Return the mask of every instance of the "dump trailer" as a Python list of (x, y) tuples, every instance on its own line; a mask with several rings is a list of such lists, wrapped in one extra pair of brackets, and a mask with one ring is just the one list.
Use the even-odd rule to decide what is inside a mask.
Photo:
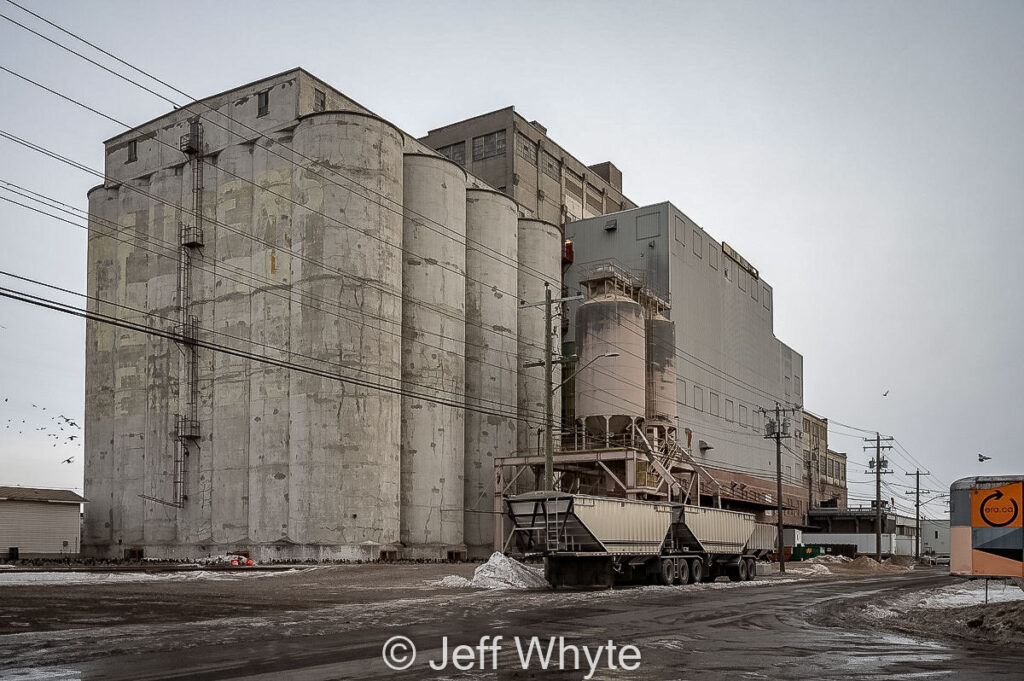
[(548, 491), (511, 496), (506, 502), (517, 548), (528, 556), (543, 556), (546, 560), (545, 574), (552, 586), (611, 586), (616, 583), (654, 582), (666, 585), (710, 581), (724, 575), (737, 582), (754, 578), (756, 562), (775, 550), (777, 532), (773, 526), (755, 522), (753, 514), (677, 503), (641, 501)]

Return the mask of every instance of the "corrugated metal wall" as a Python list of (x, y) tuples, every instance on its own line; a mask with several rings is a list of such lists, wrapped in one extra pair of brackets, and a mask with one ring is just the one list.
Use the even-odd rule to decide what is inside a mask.
[[(24, 557), (42, 554), (78, 553), (80, 545), (80, 504), (20, 501), (0, 501), (0, 555), (6, 555), (10, 547), (18, 547), (20, 555)], [(65, 540), (69, 544), (64, 547)]]

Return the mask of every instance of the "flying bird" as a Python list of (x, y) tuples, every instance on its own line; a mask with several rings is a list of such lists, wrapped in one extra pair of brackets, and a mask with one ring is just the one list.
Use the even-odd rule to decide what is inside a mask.
[(66, 464), (71, 464), (74, 458), (74, 456), (71, 456), (61, 462), (61, 463)]
[(882, 395), (884, 397), (888, 396), (890, 390), (888, 389), (884, 391)]
[(983, 455), (983, 454), (978, 453), (978, 458), (979, 462), (984, 462), (991, 459), (993, 457)]

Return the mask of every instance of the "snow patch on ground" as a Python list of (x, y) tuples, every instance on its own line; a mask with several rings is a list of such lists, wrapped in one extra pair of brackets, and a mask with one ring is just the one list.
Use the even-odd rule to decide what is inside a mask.
[[(910, 611), (922, 609), (927, 610), (940, 610), (985, 604), (985, 580), (974, 580), (905, 595), (883, 604), (870, 604), (865, 609), (865, 614), (874, 619), (887, 619), (901, 616)], [(989, 584), (988, 603), (1003, 603), (1024, 600), (1024, 590), (1005, 582)]]
[(297, 572), (297, 570), (291, 570), (251, 572), (228, 572), (200, 570), (194, 571), (159, 572), (95, 572), (49, 571), (14, 572), (0, 573), (0, 587), (9, 586), (38, 585), (97, 585), (106, 584), (169, 581), (231, 580), (265, 577)]

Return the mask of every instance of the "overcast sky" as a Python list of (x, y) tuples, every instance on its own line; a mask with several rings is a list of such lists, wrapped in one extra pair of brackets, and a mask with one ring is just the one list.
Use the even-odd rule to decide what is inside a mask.
[[(805, 357), (805, 407), (838, 423), (890, 434), (933, 474), (931, 490), (967, 474), (1024, 473), (1020, 441), (1024, 269), (1018, 260), (1024, 241), (1024, 39), (1024, 2), (788, 2), (556, 3), (412, 2), (248, 3), (21, 2), (194, 96), (205, 96), (300, 65), (412, 134), (508, 105), (547, 126), (550, 136), (587, 164), (610, 160), (622, 168), (625, 194), (641, 205), (669, 199), (716, 238), (733, 244), (775, 288), (775, 333)], [(81, 424), (83, 411), (84, 323), (0, 299), (0, 483), (82, 488), (81, 447), (51, 417), (61, 413)], [(0, 63), (135, 126), (168, 111), (167, 104), (0, 19)], [(103, 141), (123, 129), (0, 72), (0, 127), (95, 168), (103, 167)], [(0, 269), (85, 292), (86, 243), (84, 231), (0, 201)], [(86, 209), (86, 191), (100, 180), (0, 139), (0, 178)], [(836, 424), (829, 445), (850, 455), (851, 503), (871, 495), (859, 433)], [(889, 481), (899, 494), (916, 464), (897, 448)], [(2, 1), (0, 12), (70, 45), (70, 40)], [(35, 291), (25, 284), (0, 275), (0, 286)], [(993, 458), (979, 465), (979, 451)]]

